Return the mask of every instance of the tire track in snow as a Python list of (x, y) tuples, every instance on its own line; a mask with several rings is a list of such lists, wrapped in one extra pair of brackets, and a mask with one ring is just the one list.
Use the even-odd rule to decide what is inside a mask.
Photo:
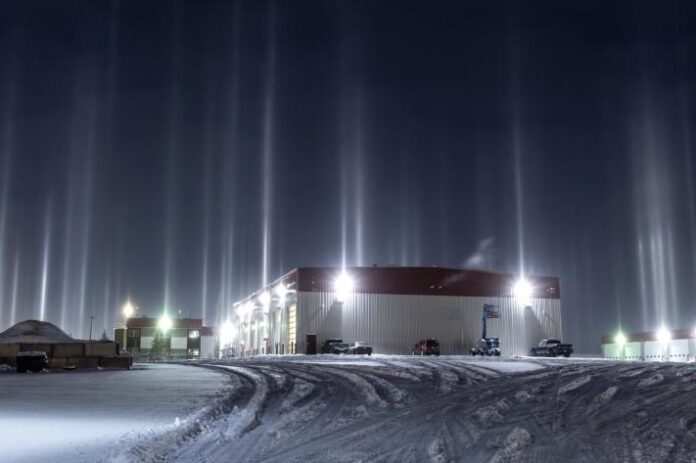
[[(569, 362), (541, 363), (544, 369), (535, 371), (498, 371), (465, 359), (405, 359), (387, 367), (388, 360), (375, 367), (373, 359), (363, 364), (304, 363), (294, 358), (289, 361), (278, 359), (246, 361), (233, 365), (249, 370), (265, 378), (269, 385), (260, 423), (233, 443), (206, 441), (217, 449), (205, 453), (206, 460), (185, 452), (177, 461), (205, 461), (332, 462), (336, 461), (391, 462), (456, 461), (511, 461), (520, 462), (577, 461), (690, 461), (687, 456), (696, 454), (696, 420), (696, 408), (689, 394), (684, 393), (691, 384), (683, 379), (692, 375), (682, 367), (643, 366), (639, 368), (605, 362), (574, 364)], [(490, 406), (501, 418), (482, 424), (474, 412)], [(664, 380), (636, 391), (638, 381), (660, 373)], [(449, 372), (451, 390), (446, 396), (437, 390)], [(669, 422), (657, 413), (658, 408), (677, 418)], [(249, 389), (259, 390), (255, 381), (244, 377)], [(652, 443), (657, 440), (667, 442), (664, 448)], [(286, 378), (280, 383), (268, 374)], [(273, 435), (277, 430), (286, 430), (285, 434)], [(642, 445), (637, 447), (634, 439), (641, 439)], [(635, 375), (621, 375), (640, 369)], [(613, 386), (616, 392), (605, 394)]]

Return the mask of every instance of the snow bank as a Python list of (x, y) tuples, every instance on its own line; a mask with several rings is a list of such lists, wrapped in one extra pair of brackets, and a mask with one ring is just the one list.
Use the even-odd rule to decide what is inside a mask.
[(639, 387), (646, 387), (655, 385), (663, 382), (665, 380), (664, 379), (663, 375), (659, 373), (656, 373), (652, 375), (639, 381), (638, 386)]
[(559, 388), (558, 392), (558, 396), (574, 391), (588, 383), (593, 379), (591, 375), (586, 376), (582, 376), (570, 382), (565, 384)]
[[(77, 371), (35, 375), (5, 374), (0, 380), (2, 392), (0, 396), (0, 435), (4, 436), (0, 456), (1, 463), (93, 463), (130, 448), (143, 436), (175, 429), (176, 417), (180, 418), (181, 428), (193, 422), (188, 418), (212, 402), (224, 391), (228, 383), (225, 375), (196, 367), (148, 364), (135, 366), (133, 370), (96, 372), (90, 371)], [(121, 461), (130, 461), (130, 456), (123, 456)]]
[(522, 427), (515, 427), (507, 436), (504, 442), (504, 446), (495, 453), (492, 461), (495, 463), (513, 463), (521, 460), (521, 456), (526, 447), (530, 446), (532, 439), (531, 435), (528, 430)]
[(32, 343), (51, 343), (74, 342), (75, 340), (53, 324), (48, 322), (35, 320), (27, 320), (16, 324), (0, 334), (0, 343), (15, 343), (19, 342)]
[(602, 404), (610, 402), (619, 389), (618, 386), (611, 386), (594, 398), (594, 403), (600, 403)]

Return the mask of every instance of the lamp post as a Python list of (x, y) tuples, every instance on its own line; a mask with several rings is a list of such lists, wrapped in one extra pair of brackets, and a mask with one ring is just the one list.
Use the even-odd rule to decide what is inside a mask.
[(122, 307), (122, 313), (124, 317), (124, 333), (122, 341), (124, 350), (128, 353), (128, 319), (132, 318), (135, 314), (139, 308), (139, 307), (135, 305), (129, 300), (127, 300)]

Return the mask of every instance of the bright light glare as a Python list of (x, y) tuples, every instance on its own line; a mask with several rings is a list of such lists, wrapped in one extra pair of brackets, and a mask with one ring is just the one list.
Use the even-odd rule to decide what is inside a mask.
[(134, 315), (135, 311), (135, 307), (133, 305), (130, 301), (128, 301), (124, 304), (123, 309), (123, 314), (126, 318), (130, 318)]
[(259, 297), (259, 301), (264, 311), (264, 312), (268, 312), (271, 302), (271, 296), (270, 292), (266, 291), (264, 291)]
[(656, 336), (657, 340), (662, 344), (667, 344), (671, 339), (671, 334), (669, 330), (665, 327), (663, 326), (657, 331)]
[(172, 327), (173, 323), (170, 317), (165, 313), (160, 317), (160, 318), (158, 322), (158, 327), (161, 331), (165, 333), (169, 331)]
[(622, 347), (626, 344), (627, 340), (626, 336), (620, 331), (616, 334), (616, 335), (614, 339), (615, 343), (620, 347)]
[(339, 275), (334, 282), (334, 289), (336, 293), (336, 297), (339, 302), (343, 302), (347, 297), (347, 296), (353, 292), (354, 286), (354, 281), (349, 275), (344, 272)]
[(236, 313), (239, 318), (243, 318), (250, 314), (253, 310), (254, 306), (253, 302), (249, 301), (246, 302), (242, 304), (239, 304), (236, 308)]
[(232, 343), (234, 336), (234, 325), (228, 320), (221, 325), (220, 332), (220, 345), (224, 347)]
[(280, 304), (282, 305), (285, 301), (286, 296), (287, 294), (287, 290), (286, 286), (282, 283), (279, 283), (274, 289), (275, 294), (278, 296)]
[(244, 307), (244, 311), (246, 315), (250, 315), (253, 311), (255, 307), (255, 304), (250, 300), (246, 302)]
[(520, 278), (513, 286), (513, 295), (515, 299), (516, 299), (525, 305), (528, 305), (531, 301), (533, 289), (530, 283), (524, 278)]

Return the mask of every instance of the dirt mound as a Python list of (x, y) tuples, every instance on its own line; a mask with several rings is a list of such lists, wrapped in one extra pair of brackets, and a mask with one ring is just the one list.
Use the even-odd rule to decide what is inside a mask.
[(16, 342), (33, 343), (48, 343), (71, 342), (76, 341), (59, 328), (51, 323), (35, 320), (27, 320), (16, 324), (0, 334), (0, 343), (12, 343)]

